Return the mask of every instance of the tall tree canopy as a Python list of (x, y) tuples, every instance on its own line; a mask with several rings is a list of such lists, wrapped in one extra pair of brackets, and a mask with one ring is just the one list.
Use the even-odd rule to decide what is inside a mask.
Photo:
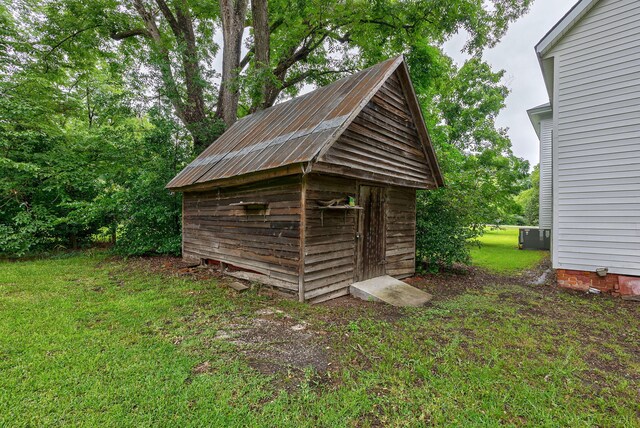
[[(278, 0), (241, 0), (91, 0), (23, 0), (15, 3), (12, 10), (26, 42), (35, 48), (33, 54), (48, 72), (88, 67), (99, 56), (117, 59), (126, 63), (132, 80), (145, 79), (149, 89), (155, 91), (172, 105), (174, 113), (193, 136), (197, 149), (201, 150), (222, 131), (219, 119), (229, 126), (238, 117), (238, 104), (242, 112), (253, 111), (273, 105), (282, 94), (293, 95), (305, 85), (323, 85), (340, 76), (424, 44), (438, 45), (462, 29), (470, 35), (465, 48), (471, 54), (478, 54), (498, 41), (512, 21), (526, 10), (530, 0), (434, 0), (412, 1), (378, 0), (374, 1)], [(214, 36), (219, 29), (223, 36), (222, 51)], [(221, 71), (215, 68), (217, 56), (223, 57)], [(243, 35), (247, 35), (243, 48)]]
[[(0, 6), (0, 141), (2, 174), (0, 212), (6, 242), (0, 252), (8, 252), (9, 244), (23, 249), (20, 232), (32, 237), (31, 242), (68, 244), (89, 237), (102, 227), (121, 235), (130, 252), (139, 253), (177, 247), (179, 232), (179, 196), (165, 194), (162, 182), (213, 141), (240, 116), (268, 107), (309, 87), (320, 86), (389, 57), (404, 53), (446, 175), (450, 199), (461, 200), (459, 224), (476, 226), (493, 220), (512, 203), (528, 164), (513, 156), (505, 130), (497, 129), (494, 122), (508, 92), (501, 82), (502, 72), (494, 72), (480, 59), (483, 51), (496, 44), (512, 22), (527, 10), (531, 0), (340, 0), (10, 0)], [(442, 43), (462, 30), (468, 36), (465, 50), (473, 57), (459, 68), (441, 50)], [(134, 200), (150, 202), (136, 207)], [(145, 244), (144, 237), (158, 236)]]

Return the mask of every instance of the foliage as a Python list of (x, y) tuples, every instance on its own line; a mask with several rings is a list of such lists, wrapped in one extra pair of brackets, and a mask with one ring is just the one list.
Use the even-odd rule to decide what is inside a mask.
[[(71, 257), (0, 264), (0, 391), (0, 426), (106, 426), (228, 427), (441, 426), (636, 426), (638, 405), (638, 347), (640, 306), (615, 300), (524, 285), (508, 280), (465, 289), (468, 278), (454, 276), (443, 288), (425, 285), (437, 297), (429, 306), (398, 311), (369, 305), (303, 305), (283, 299), (266, 298), (250, 291), (239, 295), (214, 281), (191, 280), (183, 276), (159, 275), (138, 262), (115, 262), (82, 254)], [(309, 350), (293, 340), (273, 340), (265, 331), (265, 306), (274, 311), (284, 335), (295, 324), (308, 326), (303, 333), (318, 343), (312, 348), (327, 352), (327, 370), (274, 368), (266, 358), (255, 358), (281, 348), (286, 358), (308, 361)], [(231, 334), (247, 324), (253, 337), (264, 339), (253, 347), (223, 333), (229, 328)]]
[(471, 259), (473, 265), (486, 269), (490, 272), (504, 274), (516, 274), (522, 271), (533, 268), (543, 260), (548, 253), (547, 251), (531, 250), (522, 250), (518, 249), (518, 237), (519, 229), (514, 227), (506, 227), (506, 228), (486, 230), (479, 240), (482, 245), (471, 249)]
[(101, 229), (107, 229), (114, 242), (120, 229), (123, 242), (120, 247), (130, 253), (140, 253), (143, 245), (132, 247), (131, 240), (145, 239), (145, 252), (179, 252), (179, 197), (161, 193), (164, 185), (192, 154), (191, 148), (174, 124), (169, 129), (164, 123), (171, 122), (167, 115), (149, 111), (140, 117), (134, 94), (127, 86), (123, 68), (116, 60), (94, 57), (88, 69), (79, 69), (61, 74), (43, 71), (28, 50), (20, 51), (19, 35), (15, 33), (12, 46), (18, 53), (0, 80), (0, 91), (6, 95), (0, 98), (0, 145), (3, 155), (0, 159), (0, 254), (20, 255), (52, 248), (76, 248), (90, 243), (92, 235)]
[(431, 191), (419, 191), (417, 197), (416, 257), (418, 261), (418, 268), (422, 269), (424, 264), (427, 269), (435, 270), (439, 267), (452, 267), (454, 263), (470, 263), (470, 256), (468, 247), (473, 239), (477, 237), (479, 232), (470, 228), (464, 215), (458, 209), (458, 204), (450, 197), (451, 193), (447, 188)]
[(469, 246), (463, 244), (465, 239), (473, 240), (482, 233), (486, 224), (501, 224), (519, 208), (513, 198), (525, 185), (529, 163), (513, 155), (510, 142), (505, 129), (496, 129), (495, 118), (504, 105), (509, 90), (501, 83), (503, 72), (493, 72), (487, 64), (474, 57), (458, 68), (440, 50), (427, 45), (415, 46), (408, 58), (412, 75), (424, 111), (432, 141), (436, 149), (445, 180), (446, 188), (423, 197), (418, 209), (418, 236), (424, 237), (417, 240), (417, 260), (419, 264), (426, 262), (432, 267), (440, 265), (449, 266), (456, 262), (465, 263), (469, 261)]
[[(221, 8), (234, 0), (206, 1), (121, 0), (24, 0), (0, 7), (0, 232), (0, 253), (18, 255), (50, 248), (74, 248), (89, 244), (96, 232), (106, 234), (121, 254), (176, 253), (180, 248), (180, 195), (171, 195), (163, 189), (168, 180), (225, 129), (220, 120), (221, 84), (239, 98), (239, 115), (251, 112), (298, 93), (306, 85), (324, 85), (346, 74), (394, 55), (405, 54), (446, 177), (447, 187), (431, 196), (423, 196), (425, 210), (437, 210), (431, 200), (447, 201), (436, 218), (442, 218), (450, 240), (443, 248), (428, 249), (431, 237), (423, 241), (418, 251), (432, 262), (447, 264), (468, 259), (464, 245), (453, 251), (463, 236), (476, 236), (486, 223), (498, 223), (513, 211), (513, 197), (520, 189), (526, 163), (512, 155), (506, 131), (495, 127), (495, 118), (508, 94), (500, 72), (495, 72), (479, 58), (483, 50), (496, 44), (511, 22), (527, 10), (530, 0), (453, 0), (346, 2), (271, 0), (268, 4), (268, 68), (256, 63), (259, 34), (250, 13), (245, 21), (250, 28), (245, 54), (231, 81), (221, 82), (214, 62), (220, 58), (219, 33)], [(469, 36), (465, 50), (475, 56), (459, 68), (437, 47), (463, 28)], [(421, 212), (423, 227), (439, 228)], [(445, 245), (446, 237), (442, 234), (437, 245)]]
[(179, 134), (175, 123), (164, 118), (152, 115), (154, 128), (141, 143), (142, 156), (139, 169), (132, 171), (125, 185), (127, 190), (122, 197), (121, 205), (123, 213), (121, 222), (122, 232), (116, 248), (119, 253), (129, 255), (137, 255), (153, 253), (162, 253), (179, 255), (181, 251), (181, 194), (172, 194), (163, 188), (169, 182), (192, 153), (184, 148), (188, 145), (178, 139), (186, 136)]
[(520, 206), (524, 216), (524, 219), (527, 225), (537, 226), (539, 223), (539, 206), (540, 184), (540, 177), (539, 164), (535, 166), (529, 178), (528, 188), (516, 196), (516, 203)]
[[(246, 42), (247, 54), (242, 58), (239, 44), (226, 45), (222, 53), (215, 36), (217, 28), (226, 24), (221, 20), (222, 11), (239, 8), (238, 17), (245, 16), (248, 2), (236, 0), (205, 1), (123, 0), (25, 0), (12, 8), (27, 42), (37, 47), (41, 64), (51, 73), (64, 73), (65, 69), (88, 68), (96, 55), (103, 58), (118, 56), (127, 69), (130, 78), (157, 90), (195, 140), (197, 151), (201, 150), (223, 130), (219, 120), (228, 106), (218, 96), (223, 88), (233, 91), (232, 103), (239, 99), (242, 113), (270, 106), (279, 98), (291, 96), (307, 85), (324, 85), (349, 72), (404, 52), (417, 43), (439, 45), (463, 29), (469, 36), (465, 51), (478, 55), (486, 48), (494, 46), (512, 22), (528, 9), (532, 0), (439, 0), (407, 1), (379, 0), (375, 2), (308, 0), (272, 0), (268, 2), (268, 27), (266, 32), (269, 63), (266, 68), (256, 62), (258, 41), (251, 14), (245, 22), (254, 30)], [(217, 54), (239, 66), (232, 74), (223, 69), (221, 83), (213, 66)], [(241, 34), (244, 28), (236, 23), (224, 36)], [(29, 26), (31, 15), (40, 17), (38, 27)]]

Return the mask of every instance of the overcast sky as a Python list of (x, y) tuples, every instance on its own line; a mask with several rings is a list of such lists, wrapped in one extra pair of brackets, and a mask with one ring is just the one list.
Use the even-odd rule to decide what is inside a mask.
[[(509, 135), (512, 141), (514, 154), (530, 161), (533, 166), (539, 161), (538, 140), (526, 113), (527, 109), (549, 101), (545, 89), (539, 66), (534, 49), (535, 45), (557, 21), (559, 21), (578, 0), (534, 0), (534, 3), (527, 14), (511, 25), (507, 33), (496, 47), (486, 52), (483, 57), (495, 70), (504, 69), (506, 72), (504, 77), (505, 83), (511, 92), (506, 102), (507, 106), (500, 114), (497, 121), (498, 126), (509, 128)], [(464, 36), (460, 35), (445, 44), (445, 52), (460, 64), (467, 58), (460, 51), (464, 43)]]

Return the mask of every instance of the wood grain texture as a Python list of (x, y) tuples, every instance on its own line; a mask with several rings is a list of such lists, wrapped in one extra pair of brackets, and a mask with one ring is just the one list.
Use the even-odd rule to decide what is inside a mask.
[(416, 193), (415, 189), (391, 187), (387, 190), (386, 207), (386, 231), (385, 266), (387, 275), (400, 279), (412, 276), (415, 272), (415, 239), (416, 217)]
[(388, 184), (424, 189), (437, 187), (435, 175), (419, 136), (419, 131), (413, 121), (414, 116), (406, 97), (399, 77), (394, 73), (385, 83), (325, 154), (312, 166), (315, 171), (339, 174), (344, 176)]
[(351, 179), (310, 174), (307, 183), (306, 222), (306, 238), (304, 268), (305, 280), (305, 299), (316, 302), (323, 299), (320, 296), (346, 289), (348, 294), (348, 286), (353, 282), (354, 276), (355, 254), (356, 210), (325, 210), (323, 215), (318, 201), (325, 201), (344, 197), (348, 195), (355, 196), (357, 191), (356, 181)]
[[(351, 83), (369, 91), (365, 98), (343, 99), (326, 90), (315, 100), (330, 110), (330, 118), (340, 118), (339, 132), (320, 124), (313, 125), (317, 134), (308, 143), (324, 137), (324, 132), (335, 132), (336, 139), (322, 148), (311, 161), (303, 156), (309, 147), (296, 139), (310, 137), (306, 134), (285, 140), (297, 144), (295, 150), (285, 150), (277, 143), (278, 130), (267, 127), (268, 122), (252, 123), (259, 119), (245, 119), (247, 127), (259, 131), (269, 144), (252, 146), (260, 137), (237, 129), (229, 134), (240, 140), (227, 139), (228, 147), (211, 149), (211, 163), (217, 159), (214, 152), (235, 148), (225, 156), (246, 160), (241, 169), (226, 161), (215, 164), (215, 181), (204, 180), (186, 188), (183, 209), (183, 257), (194, 260), (213, 259), (265, 276), (265, 283), (297, 292), (300, 301), (319, 302), (348, 294), (352, 282), (387, 274), (401, 279), (414, 273), (415, 257), (415, 189), (437, 188), (442, 182), (436, 161), (432, 157), (420, 111), (407, 89), (409, 82), (406, 68), (390, 67), (381, 80), (372, 73), (350, 83), (346, 81), (334, 88), (352, 91)], [(296, 133), (313, 112), (313, 105), (303, 99), (306, 110), (287, 117), (279, 126)], [(321, 202), (348, 197), (356, 197), (362, 209), (327, 209)], [(278, 157), (295, 163), (279, 168), (266, 161), (277, 151)], [(238, 147), (248, 145), (257, 149), (246, 153)]]
[(385, 200), (386, 189), (381, 187), (375, 186), (361, 185), (359, 191), (358, 203), (364, 210), (359, 214), (358, 231), (359, 236), (358, 240), (357, 263), (357, 281), (362, 281), (384, 275), (385, 273), (385, 246), (386, 242), (385, 217), (386, 217)]
[[(205, 192), (186, 192), (184, 198), (183, 235), (183, 256), (187, 259), (209, 259), (218, 260), (245, 269), (262, 274), (277, 281), (278, 284), (291, 284), (287, 288), (298, 291), (299, 282), (301, 191), (301, 176), (294, 176), (275, 179), (263, 182)], [(233, 205), (244, 201), (263, 202), (267, 208), (254, 209), (250, 206)]]

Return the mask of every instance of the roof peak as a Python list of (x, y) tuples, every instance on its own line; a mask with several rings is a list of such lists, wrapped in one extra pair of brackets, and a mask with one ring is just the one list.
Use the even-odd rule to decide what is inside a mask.
[[(316, 90), (247, 116), (235, 123), (165, 186), (170, 189), (200, 188), (206, 183), (229, 179), (237, 176), (286, 167), (293, 170), (296, 165), (300, 173), (304, 166), (311, 166), (326, 149), (331, 146), (391, 76), (399, 70), (405, 82), (411, 85), (404, 57), (399, 56), (382, 62)], [(425, 126), (418, 106), (420, 118), (414, 117), (417, 126)], [(406, 88), (405, 96), (416, 98), (412, 88)], [(440, 172), (435, 161), (434, 171)], [(435, 160), (435, 155), (431, 153), (431, 157)]]
[(548, 52), (551, 48), (557, 44), (560, 39), (599, 1), (597, 0), (579, 0), (543, 37), (536, 45), (535, 49), (539, 56), (541, 56)]

